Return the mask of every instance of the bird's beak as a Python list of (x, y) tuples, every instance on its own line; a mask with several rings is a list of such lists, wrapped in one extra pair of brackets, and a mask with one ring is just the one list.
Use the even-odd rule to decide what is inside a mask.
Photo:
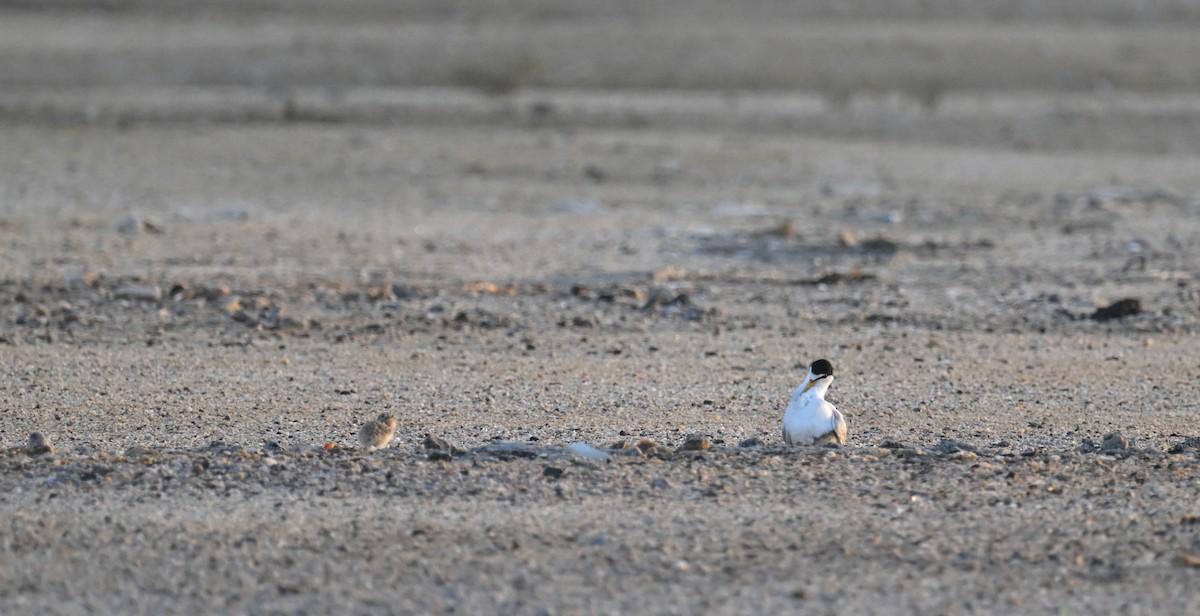
[(820, 375), (815, 377), (806, 384), (803, 389), (801, 393), (805, 393), (815, 385), (819, 381), (828, 377), (830, 375)]

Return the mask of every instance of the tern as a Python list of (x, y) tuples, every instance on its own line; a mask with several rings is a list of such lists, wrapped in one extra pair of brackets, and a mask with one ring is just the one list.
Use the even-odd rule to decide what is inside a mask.
[(376, 419), (364, 424), (360, 429), (358, 435), (360, 444), (367, 452), (385, 448), (393, 438), (397, 423), (397, 419), (389, 413), (381, 413)]
[(847, 425), (844, 417), (833, 404), (826, 401), (824, 397), (833, 380), (833, 367), (827, 359), (818, 359), (811, 364), (805, 381), (793, 394), (784, 416), (782, 426), (783, 441), (789, 445), (818, 445), (830, 443), (845, 445), (847, 437)]

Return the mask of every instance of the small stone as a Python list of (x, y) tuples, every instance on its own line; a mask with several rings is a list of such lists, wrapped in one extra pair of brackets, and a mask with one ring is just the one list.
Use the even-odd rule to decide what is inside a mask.
[(422, 442), (424, 449), (435, 452), (443, 453), (449, 456), (457, 455), (465, 452), (464, 451), (446, 440), (430, 433), (426, 433)]
[(564, 474), (564, 470), (561, 468), (550, 466), (548, 466), (543, 469), (543, 476), (549, 479), (553, 480), (557, 480)]
[(358, 436), (360, 444), (367, 452), (385, 448), (393, 438), (398, 419), (389, 413), (380, 413), (376, 419), (366, 423), (359, 429)]
[(273, 330), (279, 329), (282, 325), (281, 317), (282, 313), (282, 309), (278, 306), (272, 306), (263, 312), (261, 323), (266, 329)]
[(1101, 307), (1091, 314), (1089, 318), (1098, 321), (1105, 321), (1123, 318), (1129, 316), (1137, 315), (1143, 311), (1140, 300), (1133, 298), (1125, 298), (1107, 306)]
[(1130, 440), (1126, 438), (1118, 432), (1112, 432), (1104, 435), (1100, 446), (1100, 451), (1104, 453), (1109, 453), (1128, 450), (1131, 445)]
[(29, 435), (26, 449), (26, 453), (31, 456), (35, 456), (54, 453), (54, 449), (46, 436), (39, 432), (33, 432)]
[(711, 445), (709, 437), (706, 435), (693, 434), (686, 437), (685, 441), (676, 450), (676, 452), (693, 451), (703, 451), (709, 449)]
[(740, 448), (747, 448), (758, 447), (763, 445), (763, 440), (756, 436), (754, 437), (750, 437), (739, 442), (737, 446)]
[(674, 489), (675, 485), (667, 479), (661, 477), (653, 479), (650, 483), (650, 487), (654, 489), (661, 490), (665, 490)]
[(151, 285), (129, 285), (118, 288), (115, 292), (116, 299), (122, 299), (135, 301), (156, 302), (161, 301), (162, 293), (159, 287)]

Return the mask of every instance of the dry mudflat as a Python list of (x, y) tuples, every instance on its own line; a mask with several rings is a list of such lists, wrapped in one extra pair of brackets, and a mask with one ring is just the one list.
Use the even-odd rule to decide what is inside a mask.
[[(0, 613), (1186, 613), (1197, 604), (1200, 555), (1200, 102), (1195, 28), (1200, 12), (1185, 4), (1064, 3), (1045, 14), (999, 13), (987, 3), (947, 2), (930, 9), (881, 9), (866, 3), (759, 8), (749, 18), (713, 5), (643, 9), (618, 3), (388, 3), (354, 0), (336, 17), (316, 3), (242, 3), (110, 2), (102, 13), (68, 1), (0, 7), (0, 429)], [(821, 356), (836, 366), (830, 397), (850, 419), (850, 442), (845, 448), (785, 448), (777, 432), (784, 405), (809, 362)], [(357, 427), (384, 411), (400, 420), (392, 446), (371, 454), (358, 449)], [(25, 441), (34, 430), (50, 438), (53, 454), (28, 456)], [(573, 454), (576, 442), (600, 448), (604, 458)], [(680, 448), (701, 434), (707, 449)], [(428, 434), (454, 449), (427, 448)]]

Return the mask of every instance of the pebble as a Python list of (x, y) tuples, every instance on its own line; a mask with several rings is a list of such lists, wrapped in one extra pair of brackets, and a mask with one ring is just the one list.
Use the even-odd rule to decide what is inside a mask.
[(26, 453), (31, 456), (35, 456), (54, 453), (54, 449), (46, 436), (39, 432), (33, 432), (29, 435), (26, 449)]
[(654, 478), (650, 483), (650, 487), (654, 489), (663, 490), (673, 489), (676, 487), (672, 482), (665, 478)]
[(676, 452), (695, 451), (701, 451), (708, 450), (711, 445), (709, 437), (706, 435), (693, 434), (686, 437), (685, 441), (676, 449)]
[(115, 292), (116, 299), (122, 299), (136, 301), (157, 302), (161, 301), (162, 295), (162, 291), (158, 286), (148, 285), (129, 285), (118, 288)]
[(438, 453), (442, 453), (451, 456), (465, 453), (464, 451), (443, 438), (430, 433), (426, 433), (422, 442), (424, 449)]
[(1100, 445), (1100, 452), (1109, 453), (1128, 450), (1131, 445), (1130, 440), (1126, 438), (1119, 432), (1112, 432), (1104, 435)]

